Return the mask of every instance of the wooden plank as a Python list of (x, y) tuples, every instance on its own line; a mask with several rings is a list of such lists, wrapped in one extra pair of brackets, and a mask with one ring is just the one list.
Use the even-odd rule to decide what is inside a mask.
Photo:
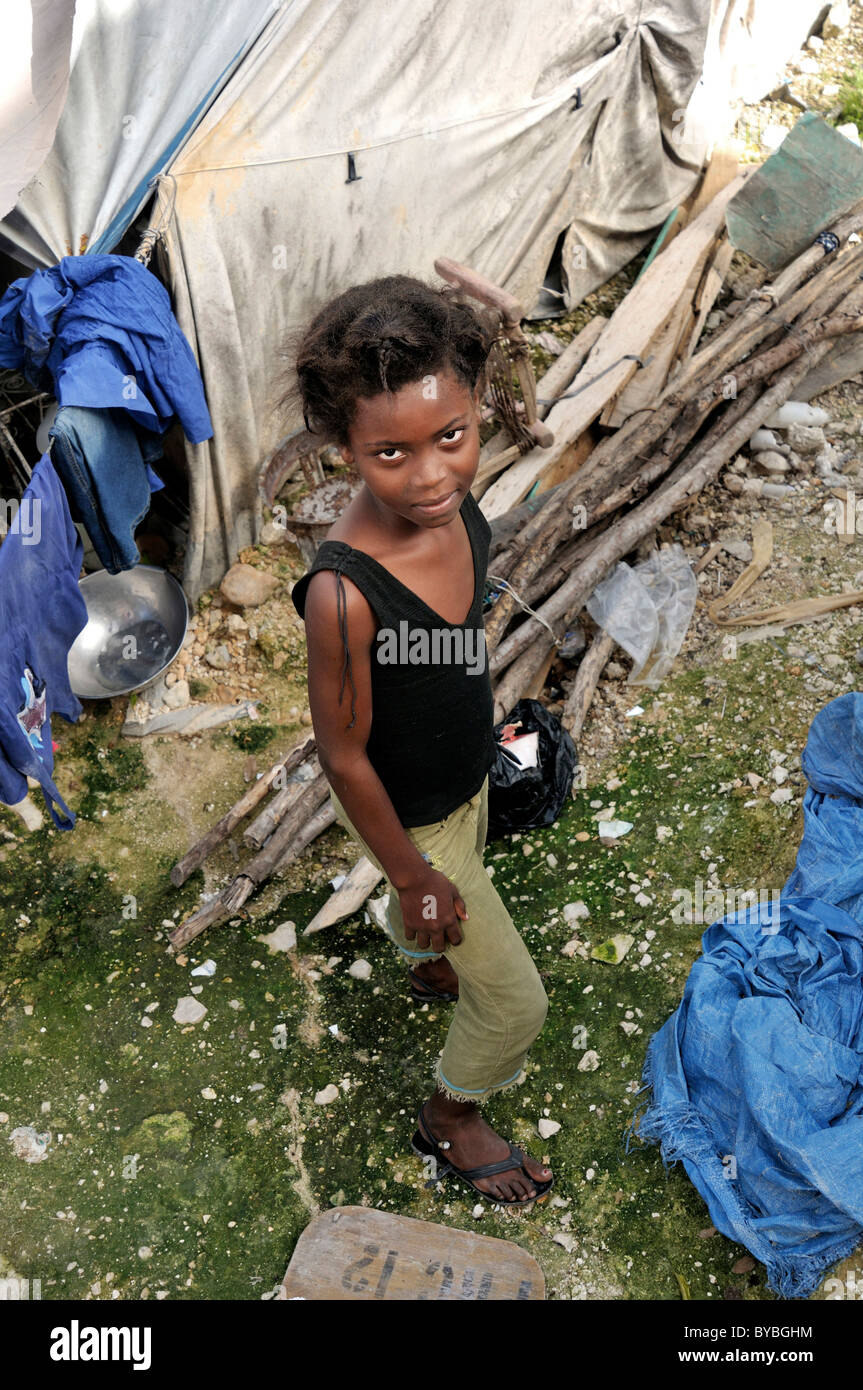
[(693, 221), (710, 204), (717, 194), (736, 178), (740, 172), (739, 158), (740, 148), (737, 142), (717, 146), (711, 155), (702, 179), (683, 204), (683, 212), (687, 222)]
[(681, 364), (689, 360), (696, 348), (708, 316), (720, 292), (732, 260), (735, 251), (726, 237), (720, 243), (709, 262), (695, 300), (696, 317), (692, 331), (680, 356)]
[(721, 226), (727, 203), (744, 183), (742, 174), (718, 194), (706, 210), (678, 236), (667, 252), (659, 257), (621, 302), (569, 391), (584, 387), (578, 394), (557, 402), (546, 419), (556, 438), (550, 449), (534, 449), (509, 467), (486, 492), (480, 505), (487, 519), (502, 514), (524, 498), (533, 485), (600, 414), (607, 401), (620, 391), (633, 374), (636, 364), (631, 358), (642, 354), (658, 330), (667, 322), (692, 269)]
[(555, 465), (538, 480), (536, 493), (541, 494), (548, 491), (577, 472), (592, 451), (598, 441), (596, 432), (592, 426), (583, 433), (577, 441), (568, 448)]
[(384, 875), (364, 854), (359, 858), (342, 883), (304, 929), (303, 935), (307, 936), (345, 919), (360, 909)]
[(728, 205), (726, 219), (732, 244), (775, 274), (809, 246), (821, 231), (830, 226), (863, 196), (863, 151), (813, 112), (804, 112), (777, 150), (755, 172)]
[(280, 1300), (385, 1301), (543, 1301), (545, 1279), (535, 1259), (514, 1243), (370, 1208), (347, 1206), (329, 1210), (314, 1218), (299, 1237), (279, 1293)]
[(714, 301), (720, 290), (733, 254), (733, 249), (726, 237), (711, 247), (705, 247), (704, 256), (693, 268), (676, 307), (665, 327), (648, 349), (651, 359), (629, 382), (615, 402), (609, 403), (601, 418), (601, 424), (617, 428), (629, 417), (653, 406), (680, 363), (689, 359)]

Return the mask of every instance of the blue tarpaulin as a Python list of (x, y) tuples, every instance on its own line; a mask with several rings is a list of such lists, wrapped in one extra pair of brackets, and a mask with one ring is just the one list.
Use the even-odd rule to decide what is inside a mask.
[(804, 831), (794, 869), (777, 898), (713, 923), (702, 937), (702, 955), (692, 967), (679, 1008), (650, 1041), (642, 1080), (652, 1093), (633, 1129), (641, 1139), (660, 1143), (666, 1165), (679, 1160), (706, 1203), (717, 1231), (744, 1245), (766, 1266), (770, 1287), (784, 1297), (804, 1297), (816, 1289), (828, 1267), (855, 1249), (863, 1235), (863, 794), (863, 694), (854, 691), (831, 702), (813, 720), (801, 763), (809, 784), (804, 800)]

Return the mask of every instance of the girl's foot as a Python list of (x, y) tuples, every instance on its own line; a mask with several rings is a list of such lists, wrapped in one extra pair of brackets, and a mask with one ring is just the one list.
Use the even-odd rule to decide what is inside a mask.
[[(421, 994), (427, 994), (431, 1002), (435, 997), (433, 990), (458, 996), (458, 977), (452, 966), (444, 955), (435, 959), (420, 962), (412, 968), (412, 974), (415, 978), (411, 980), (411, 985)], [(432, 986), (432, 990), (425, 990), (424, 985)]]
[[(439, 1091), (422, 1107), (426, 1123), (437, 1142), (449, 1141), (446, 1157), (458, 1169), (471, 1169), (498, 1162), (507, 1157), (508, 1145), (483, 1119), (476, 1105), (448, 1101)], [(536, 1188), (529, 1179), (544, 1183), (552, 1177), (552, 1171), (525, 1153), (524, 1164), (490, 1177), (473, 1180), (474, 1185), (492, 1198), (530, 1202), (536, 1195)]]

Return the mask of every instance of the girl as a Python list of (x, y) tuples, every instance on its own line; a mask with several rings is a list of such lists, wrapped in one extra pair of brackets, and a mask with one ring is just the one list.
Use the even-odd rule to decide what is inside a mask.
[(493, 701), (487, 665), (482, 609), (490, 529), (470, 491), (479, 462), (479, 391), (491, 339), (473, 310), (452, 295), (407, 276), (391, 276), (352, 288), (323, 307), (302, 337), (295, 365), (306, 426), (338, 444), (343, 459), (356, 467), (364, 485), (321, 544), (312, 567), (293, 589), (293, 600), (307, 631), (309, 700), (318, 752), (337, 818), (389, 880), (388, 930), (408, 963), (413, 1000), (457, 1001), (431, 1096), (421, 1108), (412, 1148), (431, 1162), (436, 1177), (454, 1172), (488, 1200), (514, 1205), (547, 1195), (552, 1172), (495, 1133), (479, 1115), (479, 1102), (521, 1080), (527, 1050), (543, 1026), (548, 1002), (535, 966), (483, 866), (489, 768), (494, 758)]

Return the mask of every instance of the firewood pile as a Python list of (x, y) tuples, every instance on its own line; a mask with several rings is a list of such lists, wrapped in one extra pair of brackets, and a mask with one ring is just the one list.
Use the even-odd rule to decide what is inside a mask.
[[(863, 199), (773, 278), (739, 302), (739, 311), (700, 345), (701, 335), (731, 262), (724, 210), (746, 176), (738, 174), (692, 212), (685, 226), (647, 265), (609, 319), (592, 319), (537, 383), (525, 417), (535, 443), (523, 436), (517, 449), (504, 428), (483, 447), (474, 491), (493, 530), (488, 583), (494, 599), (484, 619), (497, 721), (520, 699), (540, 694), (557, 651), (599, 582), (710, 483), (841, 338), (863, 329)], [(254, 811), (243, 835), (251, 856), (229, 884), (170, 933), (175, 948), (184, 945), (209, 926), (236, 914), (265, 880), (291, 862), (335, 820), (312, 738), (305, 738), (253, 785), (217, 825), (174, 866), (171, 880), (178, 886)], [(615, 642), (600, 628), (585, 652), (566, 697), (561, 722), (577, 738)], [(305, 931), (313, 931), (358, 909), (382, 876), (362, 859), (335, 898)]]

